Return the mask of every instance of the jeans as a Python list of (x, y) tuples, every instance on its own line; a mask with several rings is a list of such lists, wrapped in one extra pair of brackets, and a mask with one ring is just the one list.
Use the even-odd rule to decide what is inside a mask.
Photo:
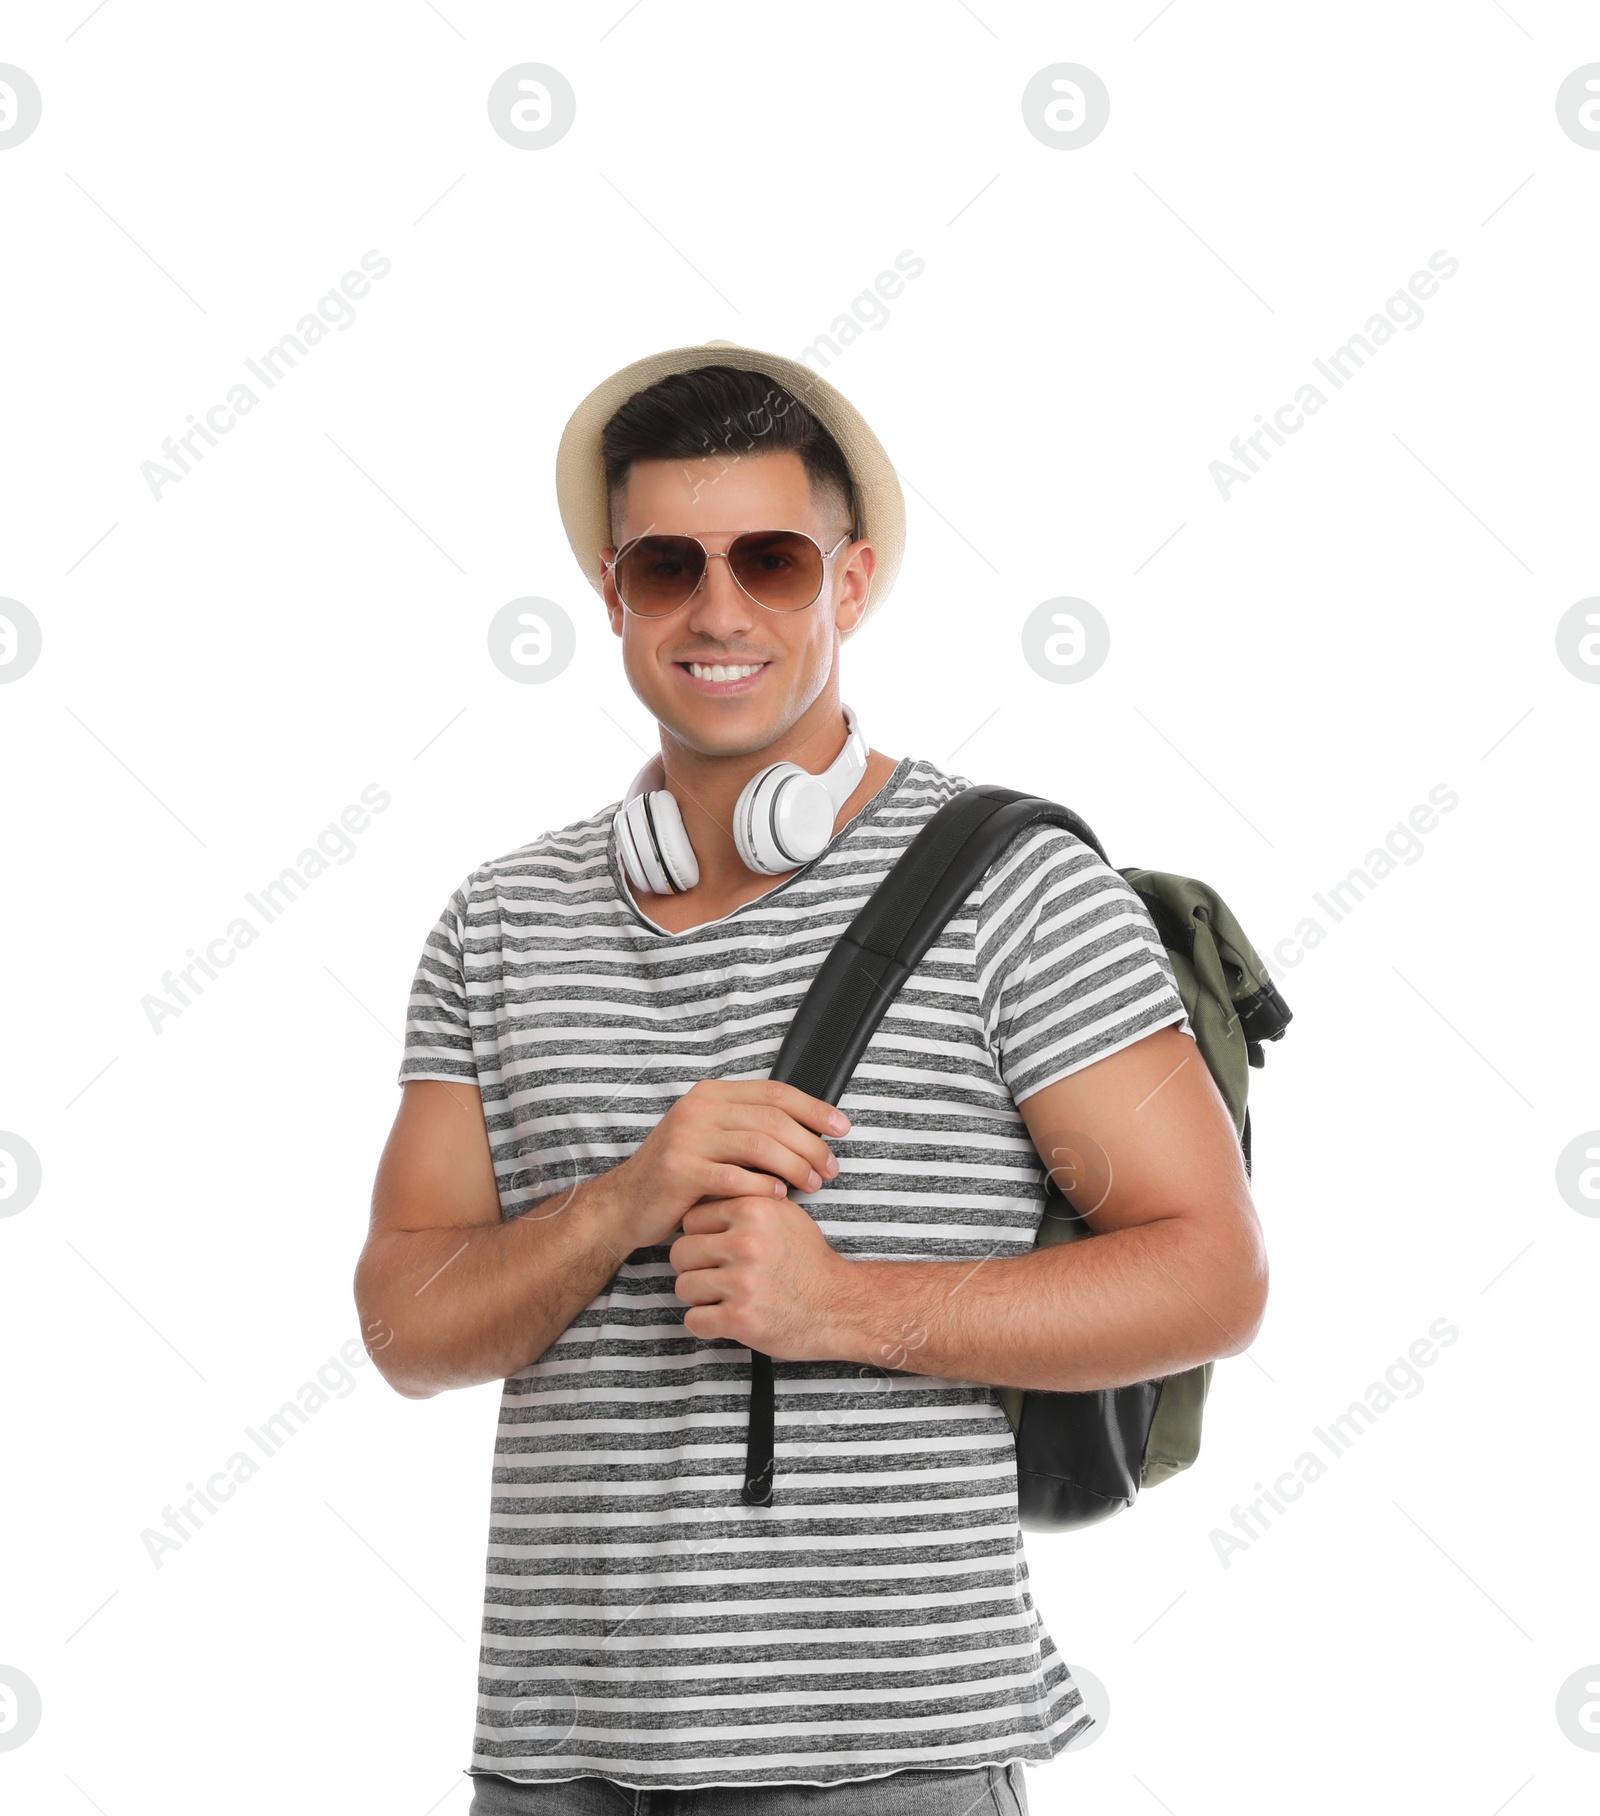
[(496, 1775), (473, 1774), (474, 1794), (467, 1816), (740, 1816), (747, 1810), (759, 1816), (1027, 1816), (1028, 1806), (1020, 1762), (975, 1769), (900, 1770), (884, 1776), (829, 1785), (782, 1784), (673, 1789), (637, 1789), (592, 1775), (558, 1783), (524, 1784)]

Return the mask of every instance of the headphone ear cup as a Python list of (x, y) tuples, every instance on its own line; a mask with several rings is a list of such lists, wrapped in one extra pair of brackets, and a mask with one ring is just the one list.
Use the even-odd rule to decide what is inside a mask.
[(618, 857), (628, 885), (636, 892), (649, 892), (650, 886), (639, 857), (634, 829), (630, 823), (630, 802), (616, 811), (613, 820), (613, 836)]
[(785, 762), (773, 766), (754, 778), (742, 797), (734, 818), (735, 842), (745, 866), (762, 874), (780, 874), (810, 861), (822, 852), (831, 838), (837, 814), (825, 783), (797, 765)]
[(740, 793), (733, 817), (733, 831), (736, 849), (746, 868), (758, 874), (774, 874), (789, 867), (775, 847), (769, 825), (773, 794), (783, 781), (786, 772), (801, 773), (795, 765), (779, 763), (757, 773)]
[(618, 852), (631, 886), (655, 895), (683, 892), (698, 884), (699, 867), (676, 801), (670, 791), (655, 790), (633, 797), (616, 816), (615, 823)]

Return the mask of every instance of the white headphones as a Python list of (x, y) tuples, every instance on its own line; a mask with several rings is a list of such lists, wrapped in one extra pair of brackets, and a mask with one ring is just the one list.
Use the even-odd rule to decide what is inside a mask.
[[(747, 868), (760, 874), (782, 874), (816, 858), (831, 840), (838, 813), (865, 776), (869, 750), (851, 707), (842, 705), (849, 735), (839, 756), (820, 777), (784, 760), (759, 771), (743, 788), (734, 811), (733, 832), (738, 853)], [(656, 894), (683, 892), (697, 885), (700, 870), (675, 797), (659, 785), (664, 778), (659, 753), (636, 774), (613, 821), (617, 849), (629, 883), (635, 890)]]

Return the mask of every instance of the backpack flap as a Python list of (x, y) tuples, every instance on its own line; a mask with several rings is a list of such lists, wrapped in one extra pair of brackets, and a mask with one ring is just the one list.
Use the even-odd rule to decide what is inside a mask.
[(1245, 1130), (1249, 1067), (1265, 1064), (1261, 1042), (1280, 1038), (1292, 1015), (1231, 910), (1214, 889), (1199, 880), (1170, 873), (1133, 868), (1119, 871), (1141, 897), (1167, 950), (1196, 1041), (1215, 1078), (1241, 1140)]

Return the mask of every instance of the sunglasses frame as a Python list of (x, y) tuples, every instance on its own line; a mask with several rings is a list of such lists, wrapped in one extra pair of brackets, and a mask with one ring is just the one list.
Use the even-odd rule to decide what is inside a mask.
[[(812, 608), (822, 595), (827, 583), (828, 566), (845, 542), (851, 540), (851, 532), (847, 530), (831, 548), (826, 551), (811, 533), (790, 529), (768, 529), (736, 533), (728, 550), (708, 551), (698, 537), (686, 532), (663, 532), (652, 529), (633, 538), (618, 549), (606, 569), (618, 598), (627, 613), (647, 621), (664, 619), (674, 615), (693, 600), (708, 578), (710, 560), (717, 558), (729, 559), (734, 545), (747, 536), (768, 536), (781, 534), (801, 536), (816, 548), (822, 561), (823, 570), (817, 593), (803, 606), (784, 608), (770, 606), (743, 586), (730, 564), (730, 572), (737, 587), (762, 608), (784, 616)], [(624, 557), (639, 543), (654, 535), (679, 536), (696, 544), (701, 550), (705, 565), (695, 585), (680, 603), (666, 612), (640, 613), (630, 606), (622, 594), (616, 571)]]

